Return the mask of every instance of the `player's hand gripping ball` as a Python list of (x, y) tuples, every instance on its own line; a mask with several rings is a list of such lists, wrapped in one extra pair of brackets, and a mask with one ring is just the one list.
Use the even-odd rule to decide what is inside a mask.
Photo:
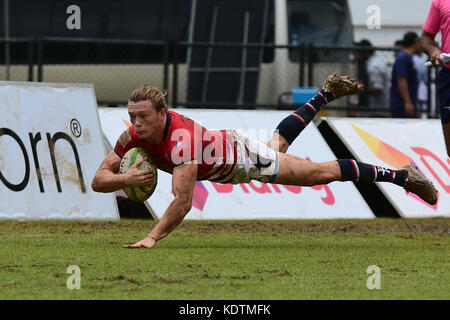
[(123, 189), (130, 199), (136, 202), (142, 202), (148, 199), (153, 193), (156, 187), (157, 183), (157, 168), (156, 164), (150, 154), (144, 149), (139, 147), (128, 150), (121, 160), (119, 172), (123, 174), (127, 173), (136, 161), (144, 160), (139, 166), (138, 170), (153, 170), (154, 176), (152, 183), (148, 186), (136, 187), (124, 187)]

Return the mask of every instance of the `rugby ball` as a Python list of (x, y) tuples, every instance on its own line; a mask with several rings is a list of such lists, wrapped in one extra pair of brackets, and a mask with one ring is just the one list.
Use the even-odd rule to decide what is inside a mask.
[(139, 170), (153, 170), (154, 174), (154, 178), (152, 184), (148, 186), (138, 187), (124, 187), (123, 190), (127, 195), (129, 199), (138, 202), (142, 202), (148, 199), (153, 193), (156, 187), (157, 183), (157, 168), (156, 164), (151, 156), (145, 149), (137, 147), (132, 149), (128, 150), (121, 160), (119, 172), (123, 174), (127, 173), (134, 163), (138, 161), (143, 160), (139, 167)]

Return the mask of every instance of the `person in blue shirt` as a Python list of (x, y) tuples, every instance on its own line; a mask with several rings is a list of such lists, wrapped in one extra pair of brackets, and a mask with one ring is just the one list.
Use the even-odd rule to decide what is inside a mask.
[(397, 56), (392, 70), (390, 103), (391, 107), (392, 117), (399, 118), (413, 118), (418, 116), (418, 88), (419, 84), (417, 71), (413, 60), (413, 56), (420, 51), (420, 44), (418, 35), (414, 32), (409, 32), (404, 35), (403, 42), (404, 47)]

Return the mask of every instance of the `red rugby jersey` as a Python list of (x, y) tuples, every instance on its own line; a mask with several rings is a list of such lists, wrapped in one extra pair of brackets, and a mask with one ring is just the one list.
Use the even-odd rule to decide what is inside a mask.
[(124, 131), (119, 138), (114, 149), (115, 152), (121, 159), (129, 149), (136, 147), (141, 147), (148, 151), (155, 161), (159, 169), (172, 174), (174, 168), (179, 165), (194, 160), (198, 163), (198, 167), (197, 180), (208, 180), (216, 182), (227, 183), (233, 179), (236, 169), (236, 148), (234, 142), (227, 134), (227, 130), (219, 130), (215, 131), (207, 130), (196, 122), (174, 111), (168, 111), (167, 118), (162, 141), (158, 145), (151, 144), (137, 137), (133, 126), (131, 126)]

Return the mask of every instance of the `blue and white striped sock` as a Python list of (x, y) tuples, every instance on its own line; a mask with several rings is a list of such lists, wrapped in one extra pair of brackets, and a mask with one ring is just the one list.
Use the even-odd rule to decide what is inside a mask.
[(390, 182), (398, 185), (402, 187), (405, 185), (405, 181), (408, 175), (407, 171), (402, 169), (398, 170), (389, 169), (356, 161), (352, 159), (339, 159), (337, 161), (340, 167), (341, 171), (341, 181), (358, 181), (373, 182), (377, 181), (382, 182)]
[(306, 103), (294, 112), (280, 122), (280, 123), (277, 127), (278, 133), (285, 138), (288, 143), (291, 144), (301, 132), (310, 122), (314, 117), (321, 109), (323, 107), (334, 99), (334, 97), (331, 93), (325, 92), (322, 89), (318, 94), (313, 97)]

